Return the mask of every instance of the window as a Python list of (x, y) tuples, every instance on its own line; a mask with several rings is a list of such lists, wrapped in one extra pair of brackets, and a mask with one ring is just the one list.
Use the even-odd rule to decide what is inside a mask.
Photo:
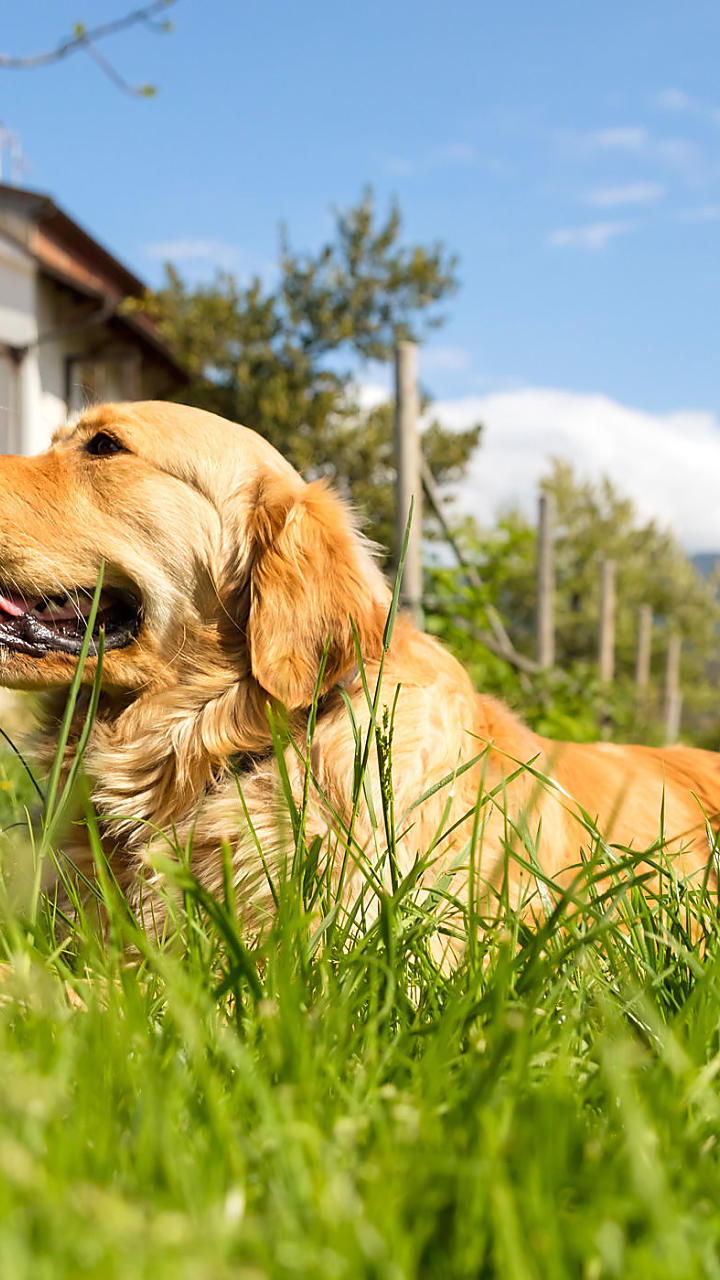
[(140, 354), (133, 352), (127, 354), (69, 358), (67, 362), (67, 406), (69, 412), (81, 412), (90, 405), (105, 401), (120, 401), (137, 399), (141, 396)]

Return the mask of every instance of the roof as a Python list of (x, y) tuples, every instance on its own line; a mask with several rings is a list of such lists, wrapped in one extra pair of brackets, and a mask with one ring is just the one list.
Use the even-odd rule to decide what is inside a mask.
[[(119, 305), (126, 297), (141, 298), (146, 290), (145, 284), (46, 194), (0, 183), (0, 230), (20, 244), (37, 262), (43, 273), (82, 294)], [(156, 356), (171, 366), (179, 382), (186, 380), (186, 375), (150, 317), (142, 312), (116, 315), (113, 321), (129, 329), (140, 342), (150, 347)]]

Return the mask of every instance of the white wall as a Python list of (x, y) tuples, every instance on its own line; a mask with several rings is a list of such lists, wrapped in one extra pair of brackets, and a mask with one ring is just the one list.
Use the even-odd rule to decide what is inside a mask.
[[(66, 395), (66, 358), (73, 354), (78, 344), (84, 346), (85, 336), (81, 333), (76, 336), (71, 334), (41, 342), (37, 350), (37, 394), (35, 418), (28, 428), (25, 452), (34, 453), (47, 448), (53, 432), (67, 418)], [(49, 333), (69, 318), (67, 300), (61, 299), (57, 287), (42, 277), (38, 277), (36, 299), (39, 335)], [(80, 308), (83, 304), (75, 302), (74, 306)]]
[(36, 266), (30, 255), (0, 234), (0, 341), (20, 346), (34, 341), (37, 335), (35, 280), (36, 276)]
[(39, 388), (39, 377), (31, 349), (24, 361), (16, 364), (2, 348), (4, 344), (21, 347), (35, 342), (37, 335), (36, 292), (37, 269), (33, 259), (12, 241), (0, 235), (0, 452), (18, 452), (22, 449), (23, 422), (32, 419), (36, 411)]
[(16, 451), (16, 437), (19, 430), (17, 398), (17, 369), (10, 357), (0, 348), (0, 453)]

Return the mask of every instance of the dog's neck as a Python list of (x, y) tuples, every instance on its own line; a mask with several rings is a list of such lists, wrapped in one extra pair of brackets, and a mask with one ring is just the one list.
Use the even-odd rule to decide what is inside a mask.
[[(145, 690), (134, 696), (107, 691), (102, 694), (84, 758), (98, 815), (110, 834), (126, 844), (148, 839), (148, 826), (168, 830), (194, 810), (205, 792), (241, 757), (249, 761), (270, 751), (273, 742), (268, 695), (253, 678), (247, 662), (234, 657), (232, 665), (219, 659), (209, 662), (206, 650), (202, 665), (186, 660), (174, 679), (163, 687)], [(43, 724), (41, 752), (47, 762), (55, 752), (66, 696), (61, 690), (45, 695), (41, 709)], [(69, 769), (87, 713), (90, 691), (84, 690), (78, 699), (66, 753)]]

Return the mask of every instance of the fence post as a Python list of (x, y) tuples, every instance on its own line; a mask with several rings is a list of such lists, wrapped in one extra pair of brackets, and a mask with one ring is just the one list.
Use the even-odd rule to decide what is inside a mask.
[(682, 697), (679, 686), (679, 675), (682, 640), (678, 633), (673, 633), (669, 636), (667, 655), (665, 692), (665, 726), (666, 742), (671, 743), (676, 741), (679, 735), (682, 703)]
[(421, 553), (422, 519), (421, 456), (418, 427), (419, 403), (417, 372), (417, 345), (409, 341), (399, 341), (396, 346), (395, 367), (395, 448), (397, 475), (396, 502), (396, 523), (398, 555), (403, 542), (411, 503), (413, 501), (413, 514), (404, 569), (400, 599), (402, 604), (411, 611), (416, 625), (422, 626), (422, 564)]
[(638, 620), (637, 652), (636, 665), (636, 688), (638, 697), (641, 701), (646, 697), (649, 682), (650, 666), (652, 625), (653, 621), (652, 608), (649, 604), (642, 604), (639, 609)]
[(555, 582), (554, 565), (554, 544), (555, 500), (553, 494), (545, 492), (539, 496), (537, 543), (537, 660), (540, 667), (547, 668), (554, 666), (555, 656), (554, 609)]
[(609, 559), (603, 559), (601, 569), (601, 594), (599, 628), (599, 672), (601, 681), (610, 684), (614, 677), (615, 647), (616, 561)]

